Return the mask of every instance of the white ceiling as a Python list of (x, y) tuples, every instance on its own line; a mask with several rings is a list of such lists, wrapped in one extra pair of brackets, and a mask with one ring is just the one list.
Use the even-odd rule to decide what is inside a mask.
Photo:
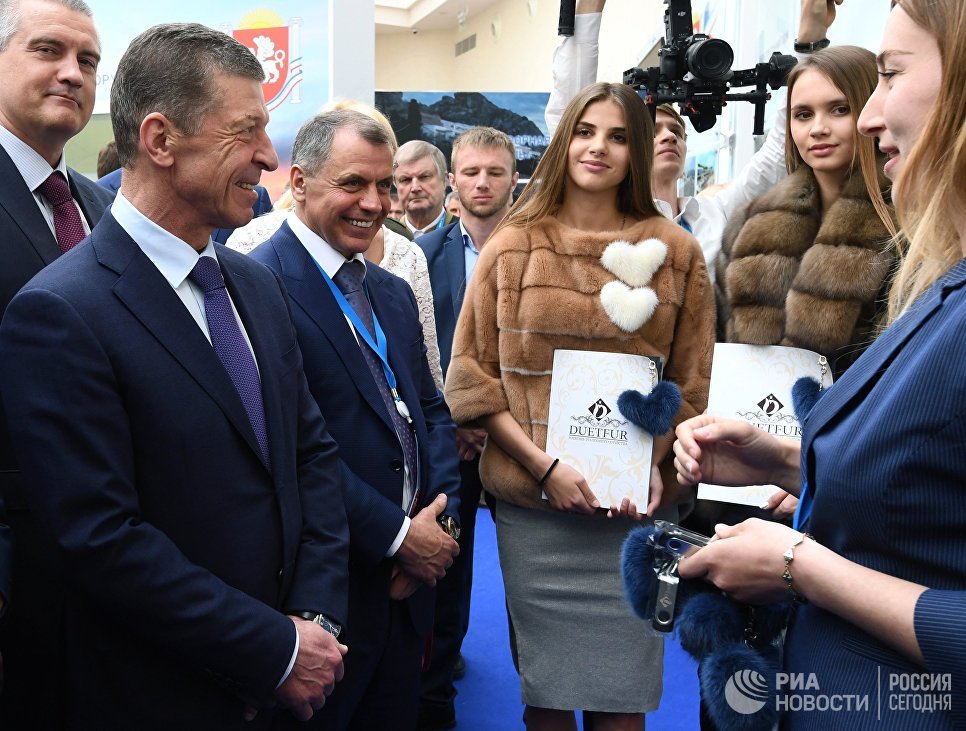
[[(387, 33), (417, 30), (423, 31), (452, 29), (455, 31), (459, 26), (460, 13), (465, 13), (468, 19), (493, 5), (499, 0), (375, 0), (376, 33)], [(521, 3), (527, 0), (516, 0)]]

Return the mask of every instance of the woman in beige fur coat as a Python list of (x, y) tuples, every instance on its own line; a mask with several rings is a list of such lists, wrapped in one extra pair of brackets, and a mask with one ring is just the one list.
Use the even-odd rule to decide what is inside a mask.
[[(692, 236), (657, 213), (650, 191), (653, 125), (640, 97), (623, 84), (595, 84), (574, 98), (523, 196), (481, 252), (458, 324), (446, 384), (446, 399), (457, 423), (478, 422), (489, 434), (480, 469), (483, 483), (499, 500), (496, 511), (499, 547), (528, 729), (573, 729), (575, 709), (591, 715), (594, 730), (643, 728), (643, 713), (657, 708), (662, 691), (662, 641), (646, 635), (644, 623), (632, 616), (624, 599), (619, 576), (619, 550), (638, 508), (625, 499), (620, 506), (599, 506), (580, 472), (545, 452), (552, 360), (556, 348), (630, 353), (663, 358), (665, 378), (679, 385), (683, 401), (674, 423), (702, 412), (706, 405), (714, 324), (712, 293), (701, 251)], [(653, 514), (662, 497), (662, 481), (654, 468), (648, 514)], [(654, 464), (668, 463), (670, 437), (656, 438)], [(542, 487), (550, 500), (541, 500), (540, 479), (549, 473)]]
[(878, 83), (874, 53), (851, 45), (826, 48), (802, 59), (789, 75), (786, 158), (790, 176), (753, 202), (729, 223), (716, 264), (718, 311), (722, 339), (728, 342), (801, 347), (826, 356), (836, 377), (872, 343), (895, 256), (890, 242), (895, 230), (892, 210), (884, 200), (889, 183), (882, 173), (883, 157), (876, 154), (875, 139), (861, 136), (856, 129), (857, 116)]

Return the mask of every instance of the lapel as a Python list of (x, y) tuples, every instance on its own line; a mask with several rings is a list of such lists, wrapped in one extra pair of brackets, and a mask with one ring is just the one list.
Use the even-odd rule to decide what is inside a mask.
[[(91, 243), (99, 263), (118, 274), (113, 290), (120, 301), (179, 363), (210, 396), (260, 459), (261, 452), (242, 402), (231, 380), (210, 344), (168, 283), (139, 247), (108, 212), (91, 234)], [(240, 277), (228, 275), (232, 278), (233, 298), (241, 314), (243, 298), (258, 297)], [(254, 328), (253, 347), (258, 351), (256, 341), (261, 342), (258, 328)], [(273, 379), (263, 377), (263, 383)]]
[(45, 265), (51, 263), (62, 254), (55, 238), (41, 212), (32, 193), (28, 188), (19, 171), (4, 149), (0, 146), (0, 205), (21, 230), (26, 241), (36, 252)]
[(888, 367), (895, 355), (941, 307), (946, 290), (937, 288), (922, 296), (921, 300), (886, 330), (829, 390), (827, 394), (817, 402), (815, 407), (806, 420), (810, 437), (809, 444), (820, 431), (831, 423), (838, 415), (843, 413), (856, 398), (863, 398), (883, 370)]
[(78, 202), (90, 228), (93, 229), (104, 213), (106, 206), (91, 193), (90, 185), (80, 184), (81, 174), (68, 167), (68, 177), (72, 194)]
[[(311, 319), (322, 332), (343, 364), (346, 372), (364, 399), (390, 430), (395, 431), (394, 426), (352, 330), (317, 266), (286, 222), (270, 240), (280, 263), (281, 275), (291, 298)], [(374, 287), (371, 276), (372, 268), (368, 265), (366, 279), (371, 291)], [(374, 304), (374, 309), (381, 322), (380, 308)]]
[(454, 324), (458, 319), (466, 287), (466, 273), (465, 256), (461, 228), (457, 223), (448, 233), (443, 243), (442, 252), (448, 280), (452, 295), (453, 313), (453, 320)]

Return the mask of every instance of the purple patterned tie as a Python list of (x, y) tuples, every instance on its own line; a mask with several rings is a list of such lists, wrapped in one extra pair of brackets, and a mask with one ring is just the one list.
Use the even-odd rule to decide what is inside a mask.
[(268, 440), (259, 374), (252, 353), (242, 333), (233, 311), (218, 262), (212, 257), (201, 255), (188, 277), (204, 291), (205, 312), (213, 347), (231, 379), (244, 405), (265, 461), (269, 465)]
[[(416, 444), (412, 426), (398, 411), (391, 393), (381, 360), (360, 335), (358, 340), (365, 359), (392, 420), (399, 440), (403, 449), (407, 469), (412, 486), (417, 484), (416, 461)], [(365, 271), (363, 263), (357, 260), (351, 260), (342, 265), (333, 280), (374, 338), (375, 332), (371, 306), (363, 286)], [(410, 490), (404, 494), (407, 506), (412, 494)], [(414, 505), (414, 510), (419, 508)]]
[(36, 188), (47, 200), (51, 205), (53, 209), (56, 237), (60, 250), (65, 253), (78, 244), (86, 235), (80, 215), (72, 197), (68, 182), (60, 172), (55, 171)]

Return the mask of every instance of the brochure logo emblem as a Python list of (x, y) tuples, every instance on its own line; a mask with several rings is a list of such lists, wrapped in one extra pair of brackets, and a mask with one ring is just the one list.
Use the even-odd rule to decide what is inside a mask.
[(769, 394), (756, 404), (766, 416), (773, 416), (782, 410), (785, 406), (773, 394)]
[(588, 410), (593, 418), (599, 421), (608, 416), (612, 410), (602, 399), (599, 399), (589, 406)]

